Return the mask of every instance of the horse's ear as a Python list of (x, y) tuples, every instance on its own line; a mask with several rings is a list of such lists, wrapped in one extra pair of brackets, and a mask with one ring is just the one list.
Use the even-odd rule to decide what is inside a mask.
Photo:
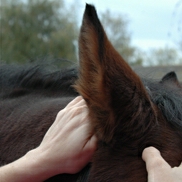
[[(96, 11), (94, 7), (90, 5), (86, 5), (86, 9), (84, 15), (80, 33), (79, 42), (80, 73), (79, 78), (75, 86), (77, 90), (83, 97), (86, 101), (88, 106), (93, 126), (101, 140), (108, 142), (112, 139), (116, 129), (118, 129), (120, 124), (124, 124), (131, 125), (131, 118), (133, 123), (138, 115), (137, 111), (141, 110), (145, 105), (145, 112), (142, 116), (144, 119), (146, 116), (148, 107), (151, 103), (147, 93), (140, 79), (133, 71), (130, 67), (123, 59), (110, 43), (100, 22), (97, 16)], [(133, 124), (138, 128), (137, 123)], [(140, 124), (144, 127), (143, 123)]]
[(170, 84), (174, 86), (175, 85), (178, 87), (180, 87), (180, 84), (177, 77), (176, 73), (173, 71), (171, 72), (170, 72), (163, 76), (162, 80), (161, 81), (162, 84), (168, 84), (169, 85)]

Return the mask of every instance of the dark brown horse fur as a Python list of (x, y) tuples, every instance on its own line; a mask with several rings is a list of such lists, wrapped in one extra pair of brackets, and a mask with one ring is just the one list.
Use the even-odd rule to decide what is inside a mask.
[[(153, 81), (140, 78), (121, 57), (110, 43), (98, 18), (95, 8), (87, 4), (80, 32), (79, 43), (79, 51), (80, 63), (78, 77), (76, 69), (70, 69), (62, 71), (48, 71), (36, 66), (26, 68), (6, 65), (0, 67), (0, 84), (1, 88), (0, 93), (0, 165), (4, 165), (17, 159), (33, 148), (37, 147), (40, 143), (45, 133), (54, 120), (57, 112), (62, 108), (79, 93), (85, 99), (88, 106), (91, 120), (91, 124), (99, 140), (98, 144), (98, 148), (93, 158), (92, 165), (89, 177), (89, 182), (147, 182), (147, 175), (145, 164), (141, 157), (143, 149), (149, 146), (153, 146), (159, 149), (163, 157), (172, 167), (177, 166), (182, 162), (182, 87), (174, 72), (169, 73), (162, 78), (161, 81)], [(47, 180), (53, 182), (58, 181), (71, 182), (76, 182), (78, 175), (59, 175)], [(72, 87), (73, 83), (77, 93)]]

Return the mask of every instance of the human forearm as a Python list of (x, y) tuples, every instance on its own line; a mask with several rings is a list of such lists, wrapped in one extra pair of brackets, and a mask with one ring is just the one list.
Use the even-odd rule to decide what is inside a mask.
[[(37, 155), (37, 149), (36, 149), (27, 153), (26, 155), (19, 159), (7, 165), (0, 167), (0, 181), (3, 182), (25, 182), (30, 182), (34, 181), (35, 182), (39, 182), (43, 181), (51, 176), (51, 173), (47, 170), (47, 166), (43, 166), (43, 164), (41, 161), (41, 154)], [(38, 156), (39, 158), (36, 157)]]

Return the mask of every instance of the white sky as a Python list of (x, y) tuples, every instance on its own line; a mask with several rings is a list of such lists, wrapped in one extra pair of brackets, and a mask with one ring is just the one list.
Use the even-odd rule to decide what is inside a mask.
[(179, 0), (80, 0), (76, 1), (72, 0), (68, 0), (74, 3), (76, 9), (76, 5), (80, 8), (79, 13), (80, 21), (81, 23), (81, 18), (85, 7), (85, 3), (89, 3), (94, 4), (96, 8), (98, 13), (104, 11), (108, 9), (113, 13), (118, 13), (126, 15), (130, 19), (129, 26), (129, 31), (132, 32), (132, 43), (142, 49), (147, 50), (150, 48), (156, 48), (168, 46), (176, 46), (175, 41), (179, 38), (179, 34), (177, 30), (177, 25), (179, 25), (179, 16), (182, 16), (182, 2), (179, 7)]

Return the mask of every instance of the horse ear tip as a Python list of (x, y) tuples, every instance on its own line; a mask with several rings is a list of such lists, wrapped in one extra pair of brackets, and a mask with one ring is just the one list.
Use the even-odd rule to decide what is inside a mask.
[(85, 11), (86, 12), (84, 13), (90, 17), (93, 17), (96, 13), (97, 15), (96, 10), (94, 6), (95, 5), (93, 5), (86, 3)]
[(86, 8), (84, 9), (88, 10), (95, 9), (95, 7), (91, 4), (86, 3)]

